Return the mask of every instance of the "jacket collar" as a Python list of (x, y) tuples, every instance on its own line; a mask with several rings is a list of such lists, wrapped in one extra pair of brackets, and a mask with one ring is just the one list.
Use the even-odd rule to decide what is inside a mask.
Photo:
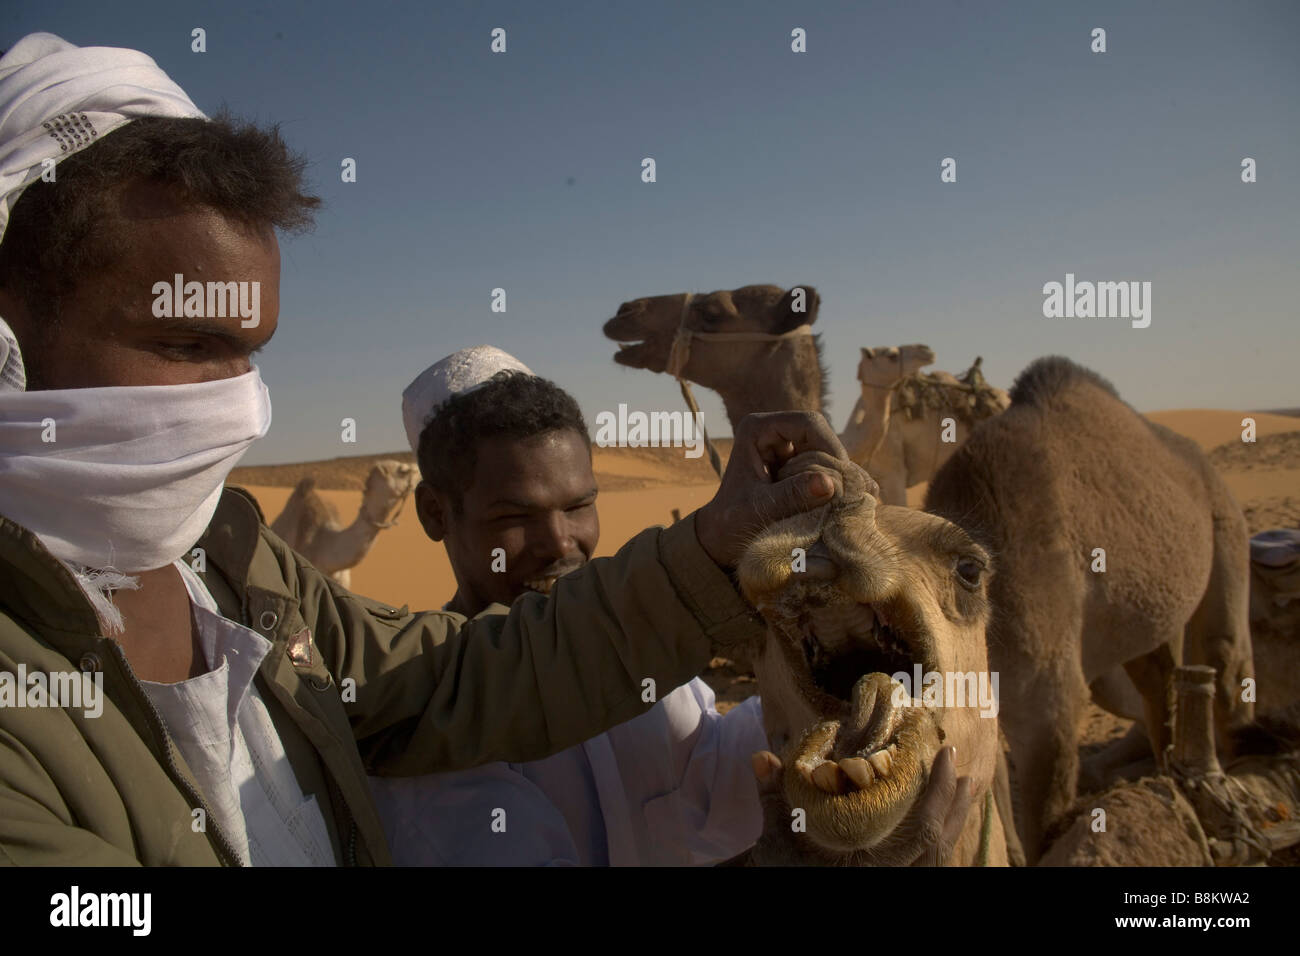
[[(0, 608), (42, 636), (58, 649), (57, 633), (102, 636), (95, 610), (67, 568), (49, 552), (34, 533), (6, 517), (0, 515)], [(247, 593), (250, 578), (258, 569), (254, 564), (275, 559), (268, 554), (259, 554), (258, 544), (263, 517), (253, 497), (242, 489), (228, 487), (223, 490), (215, 515), (196, 547), (203, 548), (208, 566), (217, 568), (241, 595)], [(257, 574), (261, 589), (292, 598), (281, 582), (280, 574)]]

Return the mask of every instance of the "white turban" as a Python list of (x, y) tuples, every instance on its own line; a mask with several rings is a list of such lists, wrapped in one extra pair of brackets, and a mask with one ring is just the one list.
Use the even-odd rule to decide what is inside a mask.
[(407, 386), (402, 395), (402, 410), (403, 420), (410, 447), (417, 455), (420, 436), (429, 419), (439, 407), (452, 397), (469, 393), (487, 384), (499, 373), (511, 371), (529, 375), (534, 374), (522, 362), (496, 347), (482, 345), (458, 351), (440, 360), (421, 373)]
[[(0, 58), (0, 243), (4, 237), (10, 214), (24, 188), (42, 176), (47, 158), (57, 163), (138, 116), (207, 118), (180, 88), (147, 55), (135, 50), (106, 47), (78, 47), (50, 33), (33, 33), (21, 39)], [(0, 316), (0, 390), (23, 390), (26, 377), (15, 336)]]
[(147, 116), (207, 118), (189, 98), (146, 54), (135, 50), (107, 47), (78, 47), (50, 33), (33, 33), (19, 40), (0, 60), (0, 242), (14, 204), (24, 187), (42, 176), (44, 159), (61, 160), (136, 117)]

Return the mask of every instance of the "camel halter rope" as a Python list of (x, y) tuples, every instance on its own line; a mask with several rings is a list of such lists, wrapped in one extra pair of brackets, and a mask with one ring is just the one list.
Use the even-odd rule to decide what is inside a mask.
[[(878, 390), (882, 390), (892, 393), (896, 392), (904, 385), (908, 378), (921, 377), (922, 373), (918, 371), (900, 379), (892, 385), (886, 386), (860, 381), (862, 385)], [(929, 475), (935, 473), (941, 440), (941, 433), (937, 433), (933, 448)], [(939, 388), (963, 391), (974, 393), (978, 391), (977, 387), (964, 383), (958, 383), (954, 384), (944, 383)], [(901, 407), (893, 407), (891, 397), (891, 410), (886, 422), (886, 430), (891, 426), (894, 415), (905, 412)], [(869, 471), (875, 451), (862, 466)], [(957, 410), (945, 401), (945, 408), (955, 414)], [(876, 451), (884, 444), (882, 440)]]
[(688, 380), (683, 377), (683, 371), (689, 360), (692, 338), (707, 341), (778, 341), (812, 334), (811, 326), (805, 323), (785, 333), (735, 332), (703, 332), (687, 327), (686, 323), (694, 294), (686, 292), (679, 319), (679, 323), (670, 351), (666, 371), (675, 377), (688, 408), (699, 424), (713, 469), (721, 480), (722, 468), (720, 457), (703, 424), (703, 416), (694, 397)]

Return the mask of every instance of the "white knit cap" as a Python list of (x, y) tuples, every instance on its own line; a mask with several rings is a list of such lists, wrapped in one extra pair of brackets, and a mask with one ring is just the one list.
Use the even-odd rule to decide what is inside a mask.
[(417, 454), (420, 436), (429, 419), (441, 405), (454, 396), (466, 394), (489, 383), (499, 373), (512, 371), (532, 376), (531, 370), (516, 358), (493, 346), (481, 345), (456, 352), (438, 361), (417, 376), (402, 393), (402, 409), (403, 421), (411, 450)]
[[(53, 159), (55, 164), (138, 116), (207, 118), (189, 98), (144, 52), (110, 47), (78, 47), (50, 33), (34, 33), (22, 38), (0, 58), (0, 243), (4, 237), (10, 214), (22, 191), (49, 167), (43, 161)], [(22, 390), (25, 386), (25, 372), (15, 336), (0, 317), (0, 390)]]

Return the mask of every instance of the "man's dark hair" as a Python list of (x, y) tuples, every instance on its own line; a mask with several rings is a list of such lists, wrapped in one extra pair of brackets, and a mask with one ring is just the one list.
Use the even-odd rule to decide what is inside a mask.
[(14, 206), (0, 248), (0, 287), (15, 291), (33, 314), (57, 322), (61, 297), (83, 278), (110, 265), (120, 253), (119, 221), (106, 213), (119, 190), (140, 179), (175, 187), (181, 201), (211, 208), (250, 227), (274, 227), (291, 232), (309, 228), (321, 199), (303, 193), (303, 173), (307, 161), (289, 150), (275, 125), (265, 129), (237, 120), (224, 111), (212, 119), (140, 117), (112, 131), (93, 144), (57, 163), (55, 183), (38, 179), (27, 186)]
[(450, 496), (455, 514), (462, 514), (464, 493), (473, 479), (477, 462), (477, 447), (480, 440), (501, 437), (518, 440), (532, 438), (555, 430), (570, 430), (579, 434), (590, 449), (590, 441), (582, 414), (575, 400), (553, 382), (536, 376), (507, 371), (499, 373), (488, 383), (466, 394), (451, 397), (426, 423), (421, 433), (417, 458), (422, 477), (431, 487)]

